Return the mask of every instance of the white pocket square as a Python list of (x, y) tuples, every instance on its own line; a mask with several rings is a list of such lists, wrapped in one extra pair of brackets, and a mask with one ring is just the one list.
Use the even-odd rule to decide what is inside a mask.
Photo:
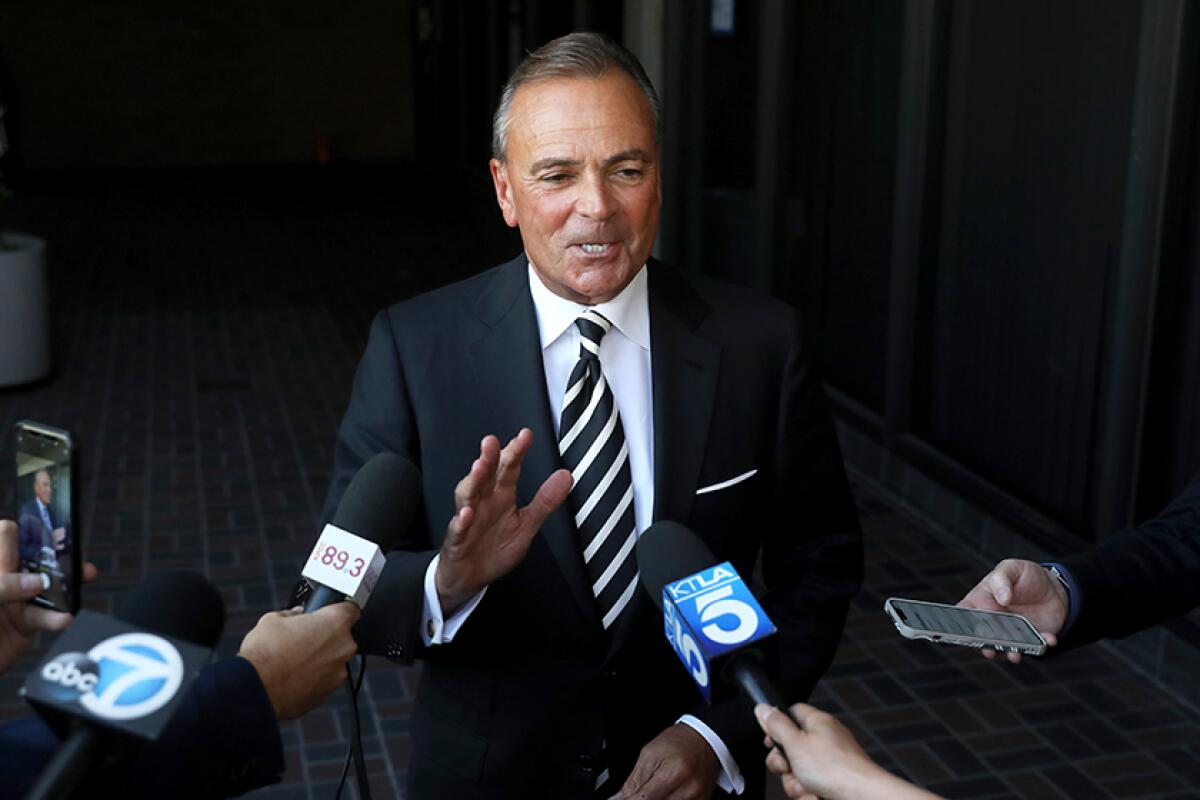
[(753, 469), (742, 474), (724, 481), (700, 488), (696, 491), (695, 495), (700, 495), (717, 491), (724, 489), (744, 481), (754, 476), (759, 470)]

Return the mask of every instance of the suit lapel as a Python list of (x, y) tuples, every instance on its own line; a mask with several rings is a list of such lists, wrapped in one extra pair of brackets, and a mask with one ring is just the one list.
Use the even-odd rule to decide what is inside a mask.
[[(651, 521), (668, 520), (684, 523), (689, 515), (705, 450), (720, 362), (720, 346), (697, 335), (696, 330), (708, 314), (708, 307), (677, 270), (653, 260), (648, 265), (654, 433), (654, 507)], [(631, 602), (635, 604), (632, 613), (624, 614), (609, 651), (610, 657), (625, 641), (635, 626), (633, 621), (652, 606), (640, 587)]]
[(650, 276), (650, 295), (653, 389), (655, 502), (652, 519), (686, 522), (690, 512), (705, 450), (719, 371), (720, 347), (698, 335), (696, 330), (708, 313), (708, 307), (677, 270), (653, 261)]
[[(518, 483), (518, 497), (531, 499), (544, 479), (562, 466), (545, 389), (546, 382), (535, 312), (528, 288), (527, 258), (522, 255), (498, 270), (487, 290), (477, 301), (473, 310), (488, 329), (481, 337), (468, 345), (468, 356), (478, 385), (486, 396), (486, 412), (495, 423), (495, 433), (504, 441), (524, 426), (533, 430), (533, 441), (524, 461)], [(533, 546), (540, 540), (549, 548), (568, 585), (572, 598), (585, 618), (599, 631), (600, 623), (571, 515), (565, 503), (546, 520)]]

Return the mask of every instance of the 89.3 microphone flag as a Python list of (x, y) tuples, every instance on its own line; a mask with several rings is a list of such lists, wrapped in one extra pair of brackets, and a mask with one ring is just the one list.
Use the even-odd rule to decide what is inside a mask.
[(294, 591), (290, 603), (301, 602), (307, 614), (331, 603), (349, 599), (360, 607), (364, 606), (384, 566), (386, 552), (396, 546), (409, 526), (421, 500), (421, 473), (408, 459), (393, 453), (383, 452), (375, 455), (362, 466), (349, 483), (330, 524), (325, 526), (302, 571), (302, 579)]

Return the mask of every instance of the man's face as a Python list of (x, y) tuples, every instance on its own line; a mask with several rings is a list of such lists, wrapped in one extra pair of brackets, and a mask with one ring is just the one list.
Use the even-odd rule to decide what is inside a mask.
[(51, 480), (48, 474), (44, 472), (38, 472), (35, 478), (34, 489), (37, 497), (44, 505), (49, 505), (52, 494)]
[(511, 107), (505, 161), (490, 161), (498, 201), (507, 224), (520, 230), (526, 253), (543, 283), (557, 295), (588, 306), (612, 299), (625, 287), (648, 259), (658, 228), (661, 194), (652, 110), (642, 90), (623, 72), (615, 68), (600, 78), (556, 78), (526, 83), (516, 92)]

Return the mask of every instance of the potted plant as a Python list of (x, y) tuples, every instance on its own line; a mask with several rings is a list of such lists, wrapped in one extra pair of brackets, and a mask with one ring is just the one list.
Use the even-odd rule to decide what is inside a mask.
[(4, 119), (4, 107), (0, 102), (0, 387), (19, 385), (43, 379), (50, 373), (50, 349), (47, 276), (45, 256), (45, 243), (41, 238), (5, 229), (4, 212), (11, 200), (11, 193), (3, 181), (3, 157), (8, 148)]

